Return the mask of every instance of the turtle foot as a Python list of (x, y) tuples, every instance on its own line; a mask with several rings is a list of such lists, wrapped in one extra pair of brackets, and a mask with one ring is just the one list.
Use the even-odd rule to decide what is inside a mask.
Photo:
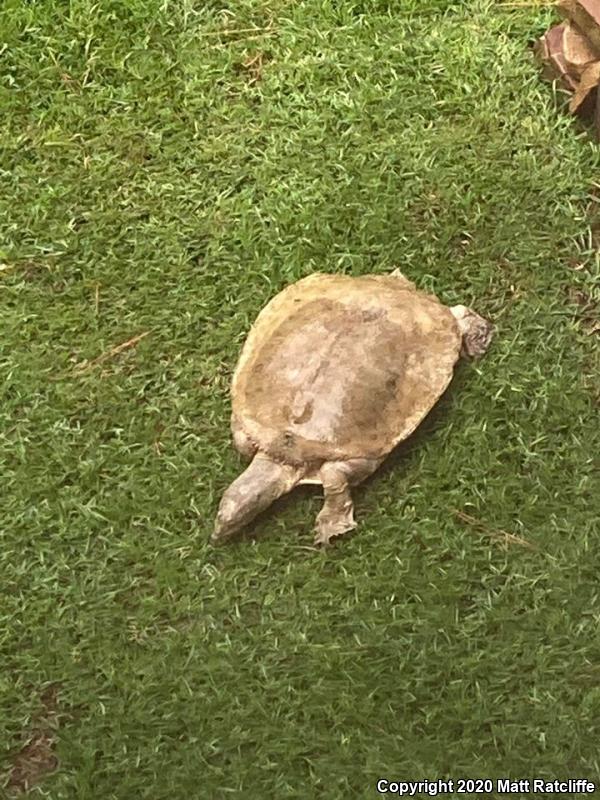
[(357, 524), (353, 517), (353, 511), (351, 507), (349, 513), (333, 515), (334, 514), (321, 514), (317, 517), (316, 532), (314, 540), (314, 545), (328, 545), (331, 539), (342, 535), (356, 528)]

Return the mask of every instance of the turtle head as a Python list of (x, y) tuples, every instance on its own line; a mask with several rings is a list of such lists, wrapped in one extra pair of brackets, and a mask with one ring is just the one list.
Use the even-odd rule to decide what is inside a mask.
[(222, 544), (251, 522), (258, 514), (267, 508), (278, 498), (296, 485), (300, 477), (300, 470), (291, 466), (280, 464), (259, 453), (253, 460), (246, 470), (228, 487), (221, 500), (216, 517), (211, 543)]
[(450, 309), (457, 321), (460, 330), (462, 334), (462, 344), (461, 355), (473, 358), (477, 358), (483, 356), (489, 347), (494, 331), (494, 327), (492, 323), (479, 315), (471, 309), (461, 304)]

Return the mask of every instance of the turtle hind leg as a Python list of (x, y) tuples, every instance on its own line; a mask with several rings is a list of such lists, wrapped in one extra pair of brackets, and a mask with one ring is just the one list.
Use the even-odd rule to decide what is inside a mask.
[(323, 465), (320, 470), (320, 477), (324, 491), (324, 504), (316, 520), (316, 532), (314, 542), (318, 545), (327, 545), (332, 538), (348, 532), (356, 527), (353, 502), (350, 487), (362, 481), (376, 469), (380, 462), (367, 459), (353, 459), (345, 462), (329, 462)]
[(301, 479), (303, 471), (301, 468), (276, 462), (260, 451), (246, 469), (226, 490), (220, 502), (211, 541), (214, 544), (222, 543), (253, 520), (258, 514), (270, 506), (275, 500), (295, 487)]
[(346, 482), (342, 487), (334, 491), (330, 488), (325, 487), (325, 501), (316, 521), (316, 532), (314, 541), (316, 545), (327, 545), (332, 538), (343, 534), (355, 528), (353, 503), (349, 487)]

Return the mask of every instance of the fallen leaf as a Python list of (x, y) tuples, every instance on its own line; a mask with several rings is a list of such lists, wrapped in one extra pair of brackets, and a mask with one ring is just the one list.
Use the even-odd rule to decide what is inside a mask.
[(564, 58), (571, 75), (581, 78), (587, 66), (599, 59), (599, 55), (591, 45), (588, 39), (571, 24), (565, 23), (563, 35), (563, 48)]
[(557, 6), (559, 12), (562, 16), (571, 20), (586, 37), (590, 43), (598, 52), (600, 57), (600, 0), (560, 0)]
[(584, 71), (581, 77), (580, 81), (570, 102), (569, 109), (574, 114), (580, 107), (592, 91), (597, 88), (600, 81), (600, 61), (596, 61), (588, 66)]
[(13, 757), (6, 787), (11, 794), (21, 794), (27, 792), (34, 786), (40, 783), (46, 775), (56, 770), (58, 766), (58, 759), (55, 754), (55, 732), (57, 724), (58, 690), (57, 685), (51, 685), (41, 694), (41, 701), (42, 709), (32, 725), (32, 729), (25, 733), (26, 742)]
[(576, 71), (566, 60), (564, 49), (565, 32), (569, 23), (564, 22), (549, 29), (538, 41), (535, 48), (536, 55), (544, 63), (544, 76), (549, 80), (560, 80), (566, 89), (573, 91), (577, 88), (579, 75)]

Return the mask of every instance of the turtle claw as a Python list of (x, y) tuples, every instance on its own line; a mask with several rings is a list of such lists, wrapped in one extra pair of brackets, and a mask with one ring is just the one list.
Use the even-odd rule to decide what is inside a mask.
[(342, 535), (356, 528), (357, 524), (354, 520), (351, 514), (350, 518), (342, 517), (318, 518), (314, 542), (315, 546), (327, 546), (332, 539)]

